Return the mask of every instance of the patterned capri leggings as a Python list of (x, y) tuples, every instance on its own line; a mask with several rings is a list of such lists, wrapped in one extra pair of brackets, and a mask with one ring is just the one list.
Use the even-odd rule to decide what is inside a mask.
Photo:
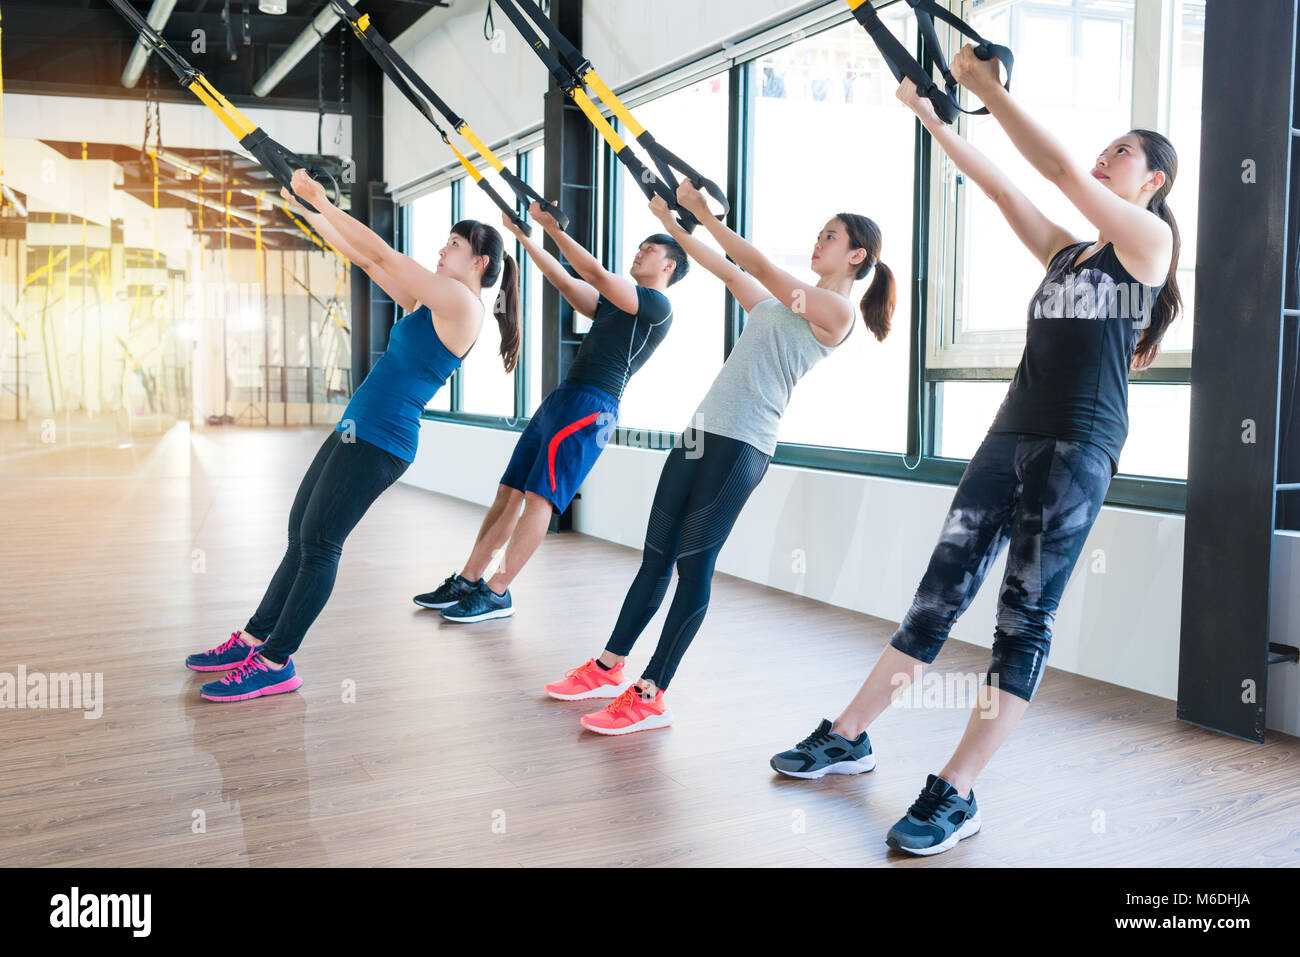
[(1055, 613), (1073, 568), (1103, 502), (1112, 475), (1110, 458), (1104, 450), (1088, 443), (1017, 433), (989, 433), (970, 461), (959, 484), (928, 567), (910, 609), (889, 643), (898, 650), (927, 664), (935, 659), (953, 624), (970, 603), (1004, 546), (1009, 543), (1008, 560), (998, 603), (989, 682), (1018, 697), (1031, 701), (1043, 676)]

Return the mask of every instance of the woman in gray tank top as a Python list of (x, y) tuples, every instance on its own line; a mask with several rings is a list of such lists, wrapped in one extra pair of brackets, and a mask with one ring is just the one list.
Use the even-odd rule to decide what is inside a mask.
[[(811, 252), (810, 266), (818, 279), (812, 285), (784, 271), (710, 214), (702, 194), (687, 182), (678, 189), (678, 199), (711, 233), (734, 263), (679, 227), (661, 196), (649, 206), (686, 253), (723, 281), (748, 315), (744, 330), (690, 423), (667, 457), (652, 504), (642, 561), (604, 652), (545, 688), (551, 696), (565, 700), (615, 698), (605, 710), (582, 716), (583, 727), (600, 733), (619, 734), (668, 726), (673, 719), (663, 695), (707, 610), (714, 564), (743, 506), (766, 471), (777, 444), (778, 425), (796, 383), (810, 368), (844, 342), (857, 321), (849, 296), (854, 283), (874, 270), (873, 281), (858, 305), (868, 329), (880, 341), (888, 333), (897, 296), (892, 272), (880, 261), (881, 232), (875, 223), (863, 216), (841, 212), (823, 226)], [(624, 679), (622, 662), (663, 601), (676, 563), (679, 579), (657, 648), (637, 683)]]

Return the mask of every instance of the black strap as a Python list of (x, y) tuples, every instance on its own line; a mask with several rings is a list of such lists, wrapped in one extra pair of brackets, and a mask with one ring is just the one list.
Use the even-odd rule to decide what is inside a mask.
[(175, 74), (180, 82), (187, 87), (198, 76), (198, 72), (183, 58), (172, 49), (163, 38), (132, 5), (124, 0), (107, 0), (122, 16), (124, 16), (140, 36)]
[(946, 82), (947, 90), (942, 90), (929, 74), (881, 21), (870, 0), (863, 0), (852, 12), (855, 18), (869, 33), (894, 76), (901, 83), (905, 77), (912, 80), (921, 96), (930, 99), (938, 116), (947, 124), (951, 124), (959, 114), (986, 115), (989, 109), (967, 110), (961, 107), (958, 97), (958, 84), (951, 73), (936, 32), (933, 20), (937, 17), (975, 42), (975, 54), (980, 60), (998, 59), (1006, 70), (1007, 78), (1004, 86), (1009, 92), (1014, 56), (1009, 47), (990, 43), (960, 18), (929, 0), (905, 0), (915, 14), (919, 31), (930, 59), (937, 65)]
[[(545, 41), (537, 32), (515, 5), (515, 0), (496, 0), (500, 8), (523, 38), (532, 48), (556, 80), (561, 89), (568, 93), (581, 84), (581, 75), (560, 62)], [(553, 41), (556, 36), (561, 36), (543, 16), (541, 20), (545, 22), (548, 35)]]
[[(331, 0), (339, 15), (348, 21), (354, 33), (382, 71), (433, 126), (448, 146), (452, 145), (448, 135), (434, 117), (430, 104), (458, 131), (466, 125), (464, 120), (452, 110), (410, 65), (374, 30), (364, 31), (358, 28), (359, 13), (347, 0)], [(544, 210), (555, 218), (561, 229), (567, 228), (569, 217), (555, 204), (549, 202), (511, 171), (503, 168), (499, 173), (526, 208), (531, 200), (536, 200)], [(531, 228), (521, 217), (516, 209), (506, 204), (486, 180), (478, 179), (478, 184), (501, 210), (527, 235), (531, 236)], [(420, 92), (412, 89), (412, 83)]]
[[(314, 179), (327, 180), (332, 184), (335, 202), (340, 197), (337, 181), (327, 170), (310, 166), (301, 158), (271, 138), (259, 127), (239, 140), (241, 146), (254, 156), (258, 163), (305, 208), (314, 213), (318, 211), (295, 194), (290, 186), (294, 168), (305, 168)], [(109, 4), (119, 11), (152, 49), (173, 71), (182, 85), (189, 90), (203, 75), (182, 58), (127, 0), (108, 0)]]
[(559, 31), (533, 0), (499, 0), (505, 5), (516, 2), (533, 22), (538, 29), (547, 36), (552, 48), (573, 78), (579, 82), (588, 70), (592, 68), (590, 61)]
[(340, 198), (340, 190), (336, 179), (328, 170), (311, 166), (303, 159), (270, 137), (260, 126), (239, 141), (241, 146), (255, 157), (260, 165), (269, 172), (276, 181), (285, 188), (302, 207), (312, 213), (319, 213), (317, 209), (299, 197), (292, 189), (291, 182), (294, 169), (304, 168), (312, 178), (318, 180), (327, 180), (331, 186), (333, 195), (331, 201), (337, 205)]
[[(699, 223), (693, 214), (679, 205), (676, 194), (678, 183), (674, 170), (691, 181), (696, 188), (706, 190), (722, 207), (721, 219), (729, 213), (730, 207), (725, 191), (661, 144), (646, 130), (635, 139), (649, 154), (658, 171), (658, 176), (651, 172), (628, 146), (615, 154), (629, 171), (648, 199), (658, 194), (678, 216), (678, 224), (690, 233)], [(583, 77), (593, 68), (590, 62), (550, 21), (532, 0), (496, 0), (503, 12), (538, 55), (566, 94), (583, 86)], [(539, 28), (549, 40), (550, 48), (538, 33)]]

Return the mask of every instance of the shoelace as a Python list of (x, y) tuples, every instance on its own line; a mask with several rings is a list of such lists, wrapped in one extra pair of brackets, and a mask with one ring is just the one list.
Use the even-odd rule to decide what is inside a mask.
[(231, 684), (239, 683), (256, 671), (270, 671), (269, 667), (263, 663), (258, 655), (254, 654), (237, 666), (232, 672), (222, 679), (222, 683)]
[(240, 638), (241, 632), (237, 631), (231, 633), (231, 638), (219, 646), (210, 650), (205, 653), (211, 655), (216, 654), (220, 654), (230, 649), (240, 642)]
[(908, 813), (919, 821), (930, 822), (947, 806), (949, 800), (941, 797), (927, 788), (922, 790), (921, 794), (909, 809)]
[(821, 731), (820, 727), (797, 745), (796, 749), (810, 750), (829, 740), (830, 731)]
[(641, 700), (639, 691), (635, 684), (634, 684), (610, 704), (606, 710), (612, 714), (631, 709), (634, 702)]
[(594, 659), (585, 663), (570, 670), (565, 673), (565, 678), (575, 678), (583, 676), (596, 667)]

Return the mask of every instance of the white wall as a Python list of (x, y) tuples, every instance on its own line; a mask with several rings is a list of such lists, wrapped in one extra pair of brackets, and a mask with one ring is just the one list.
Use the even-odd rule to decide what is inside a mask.
[[(774, 465), (748, 502), (718, 560), (718, 571), (896, 622), (902, 619), (924, 572), (955, 488), (948, 486)], [(1184, 516), (1107, 506), (1096, 521), (1057, 612), (1049, 664), (1053, 667), (1174, 700), (1177, 694)], [(519, 433), (426, 420), (422, 422), (418, 456), (402, 482), (488, 506)], [(610, 445), (601, 456), (574, 504), (574, 530), (639, 549), (665, 452)], [(1292, 608), (1291, 595), (1300, 594), (1300, 536), (1278, 535), (1275, 551), (1273, 641), (1295, 644), (1300, 607)], [(1005, 567), (1004, 552), (971, 605), (952, 630), (953, 638), (991, 648), (998, 590)], [(1300, 735), (1300, 669), (1287, 663), (1270, 668), (1267, 727)], [(794, 550), (804, 550), (806, 573), (794, 573)]]

